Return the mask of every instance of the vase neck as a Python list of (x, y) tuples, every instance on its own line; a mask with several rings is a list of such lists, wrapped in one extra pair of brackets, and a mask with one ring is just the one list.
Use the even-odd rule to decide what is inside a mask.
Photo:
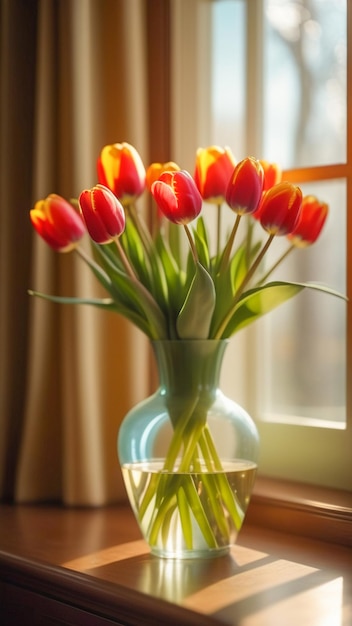
[(227, 340), (163, 340), (152, 342), (158, 369), (160, 387), (163, 393), (174, 395), (188, 394), (197, 391), (214, 389), (218, 388), (222, 362), (225, 350), (228, 344)]

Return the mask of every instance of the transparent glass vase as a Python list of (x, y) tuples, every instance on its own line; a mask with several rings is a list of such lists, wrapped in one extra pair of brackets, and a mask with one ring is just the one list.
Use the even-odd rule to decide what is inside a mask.
[(249, 503), (257, 469), (258, 435), (254, 422), (245, 410), (224, 395), (219, 388), (220, 373), (227, 341), (219, 340), (169, 340), (152, 342), (159, 375), (160, 386), (154, 394), (133, 408), (126, 416), (120, 428), (118, 439), (118, 454), (129, 500), (143, 535), (155, 555), (174, 558), (204, 558), (226, 554), (235, 542)]

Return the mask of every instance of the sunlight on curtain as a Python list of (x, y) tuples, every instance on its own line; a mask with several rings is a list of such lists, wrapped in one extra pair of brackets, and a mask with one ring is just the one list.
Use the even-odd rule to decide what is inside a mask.
[[(15, 496), (18, 501), (56, 498), (68, 504), (99, 505), (126, 497), (116, 455), (116, 441), (118, 426), (127, 410), (146, 395), (149, 389), (147, 342), (141, 334), (118, 316), (83, 307), (60, 305), (34, 300), (31, 304), (31, 360), (29, 366), (27, 405)], [(102, 145), (122, 141), (133, 143), (145, 159), (146, 152), (146, 124), (145, 43), (142, 0), (130, 0), (117, 3), (112, 0), (77, 0), (73, 3), (59, 3), (46, 0), (40, 2), (36, 134), (36, 199), (53, 192), (68, 198), (77, 196), (81, 190), (96, 184), (95, 163)], [(35, 260), (31, 288), (60, 295), (92, 296), (100, 289), (87, 269), (74, 254), (57, 255), (35, 237)], [(137, 80), (129, 81), (132, 74)]]

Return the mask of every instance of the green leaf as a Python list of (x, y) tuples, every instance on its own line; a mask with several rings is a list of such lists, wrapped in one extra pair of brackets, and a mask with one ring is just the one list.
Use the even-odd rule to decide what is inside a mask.
[(164, 339), (168, 336), (165, 316), (158, 304), (143, 283), (127, 274), (121, 270), (115, 256), (108, 247), (100, 246), (96, 246), (96, 254), (100, 256), (101, 261), (108, 276), (111, 282), (110, 292), (115, 302), (125, 305), (125, 311), (136, 312), (147, 320), (149, 328), (148, 336), (154, 339)]
[(124, 232), (120, 238), (120, 242), (125, 252), (128, 259), (140, 281), (152, 292), (152, 281), (153, 283), (151, 272), (149, 255), (144, 247), (137, 229), (132, 220), (126, 220), (126, 227)]
[(113, 299), (109, 298), (100, 299), (90, 298), (66, 297), (62, 296), (58, 296), (47, 294), (33, 290), (28, 290), (28, 295), (39, 297), (48, 301), (65, 304), (80, 304), (96, 306), (105, 309), (114, 310), (116, 309), (116, 305)]
[(169, 287), (168, 278), (165, 274), (165, 271), (159, 255), (156, 249), (153, 248), (150, 255), (151, 275), (152, 281), (151, 288), (151, 292), (155, 298), (159, 305), (162, 310), (167, 314), (169, 304), (168, 299), (168, 295)]
[(161, 309), (166, 313), (168, 308), (168, 286), (167, 281), (160, 258), (154, 245), (150, 245), (149, 239), (146, 242), (146, 248), (143, 244), (139, 233), (134, 223), (130, 219), (126, 223), (126, 228), (120, 240), (128, 259), (140, 281), (153, 296), (158, 303)]
[(304, 289), (308, 288), (346, 300), (344, 295), (325, 286), (313, 283), (301, 283), (280, 281), (276, 281), (250, 290), (244, 293), (234, 310), (232, 315), (222, 334), (222, 338), (228, 337), (272, 310), (299, 293)]
[(150, 330), (147, 321), (144, 316), (141, 316), (133, 310), (127, 308), (110, 298), (100, 299), (57, 296), (46, 294), (32, 290), (28, 290), (29, 295), (35, 296), (45, 300), (61, 304), (82, 305), (87, 305), (92, 306), (119, 314), (128, 319), (141, 330), (150, 337)]
[(181, 339), (204, 339), (208, 338), (211, 321), (215, 305), (216, 297), (215, 289), (213, 281), (211, 277), (204, 267), (198, 261), (196, 264), (196, 270), (184, 303), (176, 322), (177, 331)]
[(185, 295), (184, 290), (185, 276), (184, 272), (177, 262), (168, 243), (159, 232), (155, 240), (156, 251), (159, 256), (163, 271), (167, 281), (168, 295), (168, 301), (171, 311), (175, 311), (178, 313), (184, 301)]
[(216, 328), (218, 329), (224, 317), (225, 312), (230, 310), (237, 290), (241, 285), (247, 273), (261, 246), (260, 240), (251, 245), (247, 239), (237, 248), (226, 267), (220, 271), (222, 256), (215, 256), (212, 260), (212, 271), (216, 293), (216, 304), (212, 320), (210, 335), (213, 336)]
[(249, 251), (245, 241), (238, 249), (231, 260), (230, 265), (230, 270), (231, 282), (233, 286), (233, 290), (235, 294), (242, 283), (249, 269), (261, 246), (260, 242), (255, 243)]

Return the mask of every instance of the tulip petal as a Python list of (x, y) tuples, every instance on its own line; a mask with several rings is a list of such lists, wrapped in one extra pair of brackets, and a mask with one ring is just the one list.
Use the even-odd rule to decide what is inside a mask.
[(313, 194), (303, 197), (301, 210), (299, 218), (293, 231), (288, 236), (289, 240), (297, 247), (305, 247), (311, 245), (317, 240), (320, 235), (327, 218), (329, 208), (327, 204), (319, 201)]
[(167, 171), (163, 173), (157, 181), (153, 183), (151, 191), (160, 209), (167, 218), (172, 222), (180, 225), (187, 224), (196, 218), (200, 213), (202, 206), (202, 199), (193, 179), (189, 173), (183, 170), (172, 172)]
[(240, 215), (254, 213), (256, 210), (260, 201), (263, 189), (264, 175), (263, 169), (259, 161), (251, 157), (247, 157), (237, 164), (228, 185), (226, 192), (226, 201), (231, 209)]
[(298, 221), (300, 214), (302, 202), (302, 192), (300, 188), (288, 182), (282, 182), (269, 189), (264, 195), (262, 202), (259, 208), (259, 219), (263, 227), (267, 232), (276, 236), (287, 235), (293, 231)]
[(79, 197), (79, 206), (88, 231), (91, 237), (96, 243), (105, 244), (110, 243), (115, 237), (119, 237), (122, 233), (125, 227), (125, 217), (123, 208), (121, 204), (114, 194), (105, 186), (99, 184), (91, 189), (82, 191)]
[(216, 146), (211, 146), (207, 148), (198, 149), (196, 157), (196, 161), (194, 175), (194, 179), (203, 199), (211, 203), (219, 205), (224, 202), (229, 181), (236, 165), (235, 159), (229, 147), (223, 148)]
[(157, 202), (159, 207), (164, 214), (170, 221), (174, 221), (174, 218), (177, 211), (177, 204), (176, 197), (174, 193), (172, 188), (165, 182), (158, 180), (152, 186), (153, 190), (153, 194)]
[(78, 242), (85, 234), (85, 226), (80, 216), (70, 203), (60, 196), (56, 194), (50, 194), (47, 198), (36, 202), (35, 206), (30, 212), (30, 217), (32, 224), (37, 232), (45, 241), (50, 247), (59, 252), (67, 252), (76, 246)]
[(141, 158), (137, 150), (127, 142), (122, 142), (104, 146), (100, 154), (97, 164), (98, 181), (110, 189), (123, 205), (127, 205), (133, 202), (141, 195), (145, 188), (146, 182), (146, 172)]

